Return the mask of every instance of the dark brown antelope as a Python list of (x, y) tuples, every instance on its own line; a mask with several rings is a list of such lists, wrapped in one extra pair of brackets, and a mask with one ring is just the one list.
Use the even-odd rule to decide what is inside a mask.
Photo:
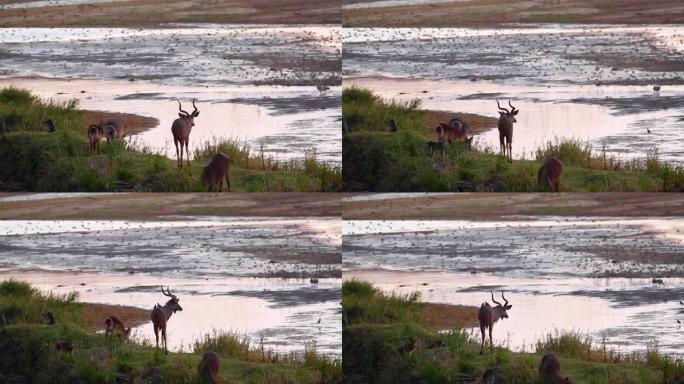
[(105, 129), (105, 134), (108, 141), (112, 140), (116, 140), (124, 138), (125, 134), (125, 127), (122, 121), (118, 119), (111, 119), (101, 123)]
[(104, 127), (100, 124), (91, 124), (88, 128), (87, 133), (90, 145), (90, 149), (92, 154), (100, 154), (100, 144), (104, 135)]
[(209, 351), (204, 354), (202, 359), (198, 367), (198, 372), (204, 383), (213, 384), (217, 383), (216, 379), (220, 366), (220, 360), (217, 354), (213, 352)]
[(560, 375), (560, 363), (557, 357), (552, 353), (548, 353), (543, 356), (539, 368), (539, 372), (541, 377), (547, 382), (553, 384), (570, 384), (571, 382), (569, 378), (567, 377), (563, 379)]
[(507, 311), (511, 309), (513, 305), (509, 305), (502, 291), (502, 297), (505, 302), (503, 305), (495, 300), (492, 292), (490, 292), (492, 296), (492, 301), (498, 306), (492, 307), (489, 303), (485, 302), (481, 305), (478, 316), (482, 338), (481, 350), (480, 354), (484, 353), (483, 352), (485, 341), (485, 330), (489, 328), (490, 352), (493, 352), (493, 346), (492, 331), (494, 323), (501, 319), (508, 318)]
[(512, 148), (513, 126), (517, 121), (515, 117), (519, 111), (514, 106), (513, 107), (509, 99), (510, 112), (508, 109), (500, 107), (498, 100), (496, 100), (500, 115), (497, 126), (498, 127), (500, 143), (500, 148), (502, 155), (507, 156), (509, 162), (512, 162)]
[[(188, 151), (189, 136), (194, 125), (194, 118), (199, 115), (199, 111), (195, 105), (195, 101), (193, 100), (194, 111), (191, 113), (182, 110), (180, 101), (178, 101), (179, 105), (179, 118), (174, 120), (171, 128), (174, 139), (174, 143), (176, 148), (178, 167), (182, 169), (183, 157), (183, 146), (185, 146), (188, 167), (190, 166), (189, 159), (189, 149)], [(180, 153), (179, 150), (179, 143), (180, 145)]]
[(163, 346), (166, 354), (168, 354), (167, 345), (167, 338), (166, 333), (167, 323), (170, 317), (177, 311), (183, 311), (182, 307), (178, 303), (179, 299), (171, 293), (167, 286), (166, 293), (161, 286), (161, 290), (164, 295), (170, 298), (163, 307), (162, 305), (156, 304), (151, 313), (151, 319), (153, 324), (156, 341), (156, 347), (159, 348), (159, 331), (161, 330)]
[(131, 332), (131, 328), (126, 328), (123, 323), (119, 319), (114, 316), (110, 316), (106, 318), (105, 323), (106, 324), (105, 335), (108, 336), (111, 334), (116, 335), (121, 335), (125, 340), (129, 336)]
[(204, 167), (201, 179), (203, 185), (207, 187), (210, 192), (216, 189), (222, 193), (223, 181), (224, 177), (227, 185), (227, 191), (230, 191), (230, 159), (226, 154), (219, 152), (213, 156), (209, 163)]
[(554, 157), (550, 157), (545, 160), (540, 168), (538, 172), (538, 183), (541, 187), (543, 185), (549, 190), (553, 192), (560, 192), (560, 180), (563, 167), (562, 162), (558, 159)]

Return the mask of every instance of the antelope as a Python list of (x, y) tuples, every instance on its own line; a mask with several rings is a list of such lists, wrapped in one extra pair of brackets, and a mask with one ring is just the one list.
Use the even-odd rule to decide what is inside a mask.
[(505, 302), (503, 305), (495, 300), (492, 292), (490, 292), (492, 296), (492, 301), (498, 306), (492, 307), (489, 303), (485, 302), (481, 305), (478, 316), (482, 338), (481, 349), (480, 354), (483, 354), (483, 352), (485, 341), (485, 331), (488, 327), (489, 331), (490, 347), (490, 352), (493, 352), (493, 346), (492, 331), (494, 323), (500, 319), (508, 318), (507, 311), (511, 309), (513, 305), (509, 305), (502, 291), (502, 297)]
[(441, 141), (437, 142), (433, 141), (428, 141), (426, 145), (426, 149), (428, 153), (429, 153), (431, 157), (435, 155), (434, 154), (436, 151), (442, 159), (444, 158), (445, 150), (445, 143)]
[(204, 354), (202, 359), (198, 367), (199, 374), (202, 379), (204, 383), (215, 384), (217, 383), (216, 379), (220, 366), (220, 360), (218, 356), (215, 352), (209, 351)]
[(114, 316), (110, 316), (106, 318), (105, 323), (106, 324), (105, 335), (108, 336), (111, 334), (116, 334), (121, 335), (125, 340), (129, 336), (131, 332), (131, 328), (126, 328), (123, 323), (119, 319)]
[(548, 353), (543, 356), (540, 364), (539, 369), (540, 376), (548, 382), (552, 384), (570, 384), (571, 382), (567, 376), (565, 379), (561, 378), (560, 373), (560, 364), (558, 359), (554, 353)]
[[(178, 100), (179, 108), (179, 118), (175, 119), (172, 125), (171, 129), (173, 136), (177, 154), (178, 167), (182, 169), (183, 151), (183, 146), (185, 146), (188, 167), (190, 166), (189, 159), (188, 142), (189, 144), (189, 136), (194, 125), (194, 118), (198, 116), (199, 112), (195, 105), (195, 100), (192, 101), (194, 112), (189, 113), (181, 109), (181, 104)], [(180, 153), (179, 150), (179, 143), (180, 145)]]
[(56, 320), (55, 316), (52, 312), (48, 312), (44, 315), (46, 322), (46, 324), (50, 325), (54, 325), (56, 324)]
[(509, 99), (510, 112), (508, 109), (500, 107), (498, 100), (496, 100), (500, 115), (497, 126), (498, 127), (501, 152), (505, 157), (508, 151), (508, 161), (512, 163), (512, 148), (513, 126), (517, 121), (515, 117), (519, 111), (514, 106), (513, 107)]
[(45, 122), (45, 127), (46, 125), (47, 132), (52, 133), (56, 131), (56, 127), (52, 119), (47, 119)]
[(55, 348), (60, 351), (67, 353), (71, 353), (75, 350), (75, 346), (72, 342), (64, 341), (60, 341), (55, 344)]
[(161, 290), (164, 295), (170, 298), (163, 307), (162, 305), (156, 304), (151, 313), (151, 319), (153, 324), (156, 341), (156, 348), (159, 348), (159, 330), (161, 330), (163, 346), (166, 354), (168, 354), (167, 345), (166, 327), (169, 319), (176, 311), (183, 311), (182, 307), (178, 303), (179, 299), (171, 293), (168, 287), (166, 293), (161, 286)]
[(210, 192), (214, 190), (217, 185), (218, 187), (218, 191), (222, 193), (223, 182), (223, 178), (225, 178), (227, 186), (227, 190), (230, 191), (230, 159), (226, 154), (219, 152), (213, 156), (209, 163), (204, 167), (201, 179), (203, 185), (207, 187)]
[(111, 119), (104, 122), (99, 123), (105, 127), (105, 134), (108, 141), (122, 139), (125, 135), (125, 127), (123, 123), (118, 119)]
[(560, 192), (560, 179), (563, 167), (562, 162), (558, 159), (554, 157), (550, 157), (545, 160), (542, 165), (538, 171), (538, 181), (539, 185), (545, 185), (550, 191), (555, 192)]
[(100, 124), (92, 124), (87, 128), (88, 141), (89, 139), (91, 153), (96, 154), (100, 154), (100, 144), (102, 139), (104, 135), (104, 127)]
[(317, 90), (322, 94), (330, 89), (328, 86), (323, 85), (319, 84), (320, 85), (316, 85)]

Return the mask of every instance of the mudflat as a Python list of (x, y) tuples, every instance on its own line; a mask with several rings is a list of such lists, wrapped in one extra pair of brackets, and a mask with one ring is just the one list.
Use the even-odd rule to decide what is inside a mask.
[(299, 216), (320, 217), (340, 215), (340, 195), (333, 193), (205, 193), (132, 193), (128, 194), (78, 194), (38, 195), (33, 199), (16, 200), (11, 198), (12, 194), (0, 194), (0, 220), (17, 219), (47, 220), (51, 219), (72, 220), (104, 219), (109, 220), (140, 220), (159, 219), (163, 220), (165, 216), (175, 215), (204, 216), (269, 216), (290, 217)]
[(628, 0), (607, 0), (597, 1), (587, 0), (551, 1), (537, 0), (473, 0), (469, 1), (439, 2), (433, 3), (422, 1), (415, 4), (377, 7), (349, 8), (343, 9), (343, 26), (349, 27), (495, 27), (503, 24), (516, 23), (561, 23), (604, 24), (672, 24), (684, 22), (684, 2), (671, 0), (654, 0), (650, 1)]
[(430, 194), (389, 195), (383, 199), (344, 199), (342, 205), (342, 212), (344, 219), (378, 220), (401, 219), (409, 220), (434, 219), (500, 220), (513, 219), (517, 216), (557, 215), (562, 216), (615, 216), (640, 217), (677, 216), (684, 215), (684, 197), (680, 194), (645, 193), (630, 193), (562, 193), (556, 194), (534, 193), (517, 194), (513, 193), (443, 194)]
[[(43, 7), (11, 8), (3, 9), (0, 15), (0, 27), (115, 27), (153, 27), (171, 23), (228, 23), (251, 24), (336, 24), (340, 22), (341, 13), (339, 0), (323, 0), (313, 3), (301, 0), (242, 0), (216, 1), (156, 0), (133, 0), (106, 2), (91, 4), (75, 4)], [(9, 4), (3, 0), (0, 4)]]

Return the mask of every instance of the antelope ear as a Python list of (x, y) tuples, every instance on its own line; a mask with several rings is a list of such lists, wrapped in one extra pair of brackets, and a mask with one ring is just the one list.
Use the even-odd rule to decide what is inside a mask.
[(512, 113), (514, 116), (518, 114), (519, 110), (517, 110)]
[(180, 113), (178, 114), (180, 118), (184, 118), (186, 116)]
[(509, 305), (505, 306), (506, 311), (507, 310), (510, 310), (512, 307), (512, 305)]
[(193, 116), (197, 117), (198, 115), (199, 117), (200, 112), (198, 111), (194, 113), (193, 112)]

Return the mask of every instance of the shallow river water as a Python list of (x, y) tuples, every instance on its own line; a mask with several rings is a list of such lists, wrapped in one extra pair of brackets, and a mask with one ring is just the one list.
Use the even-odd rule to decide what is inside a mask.
[[(491, 302), (490, 291), (504, 291), (513, 308), (495, 331), (495, 341), (517, 350), (530, 350), (532, 344), (549, 333), (574, 330), (588, 335), (597, 343), (603, 343), (621, 352), (645, 351), (647, 343), (657, 340), (662, 351), (684, 356), (680, 325), (675, 320), (684, 320), (684, 307), (678, 302), (684, 299), (684, 265), (680, 257), (684, 251), (684, 221), (679, 218), (645, 219), (631, 218), (563, 218), (549, 217), (536, 220), (522, 218), (518, 221), (497, 222), (437, 221), (347, 221), (343, 228), (344, 279), (357, 278), (373, 282), (384, 290), (405, 293), (420, 291), (422, 301), (477, 306), (486, 301)], [(652, 277), (664, 277), (664, 285), (651, 283)]]

